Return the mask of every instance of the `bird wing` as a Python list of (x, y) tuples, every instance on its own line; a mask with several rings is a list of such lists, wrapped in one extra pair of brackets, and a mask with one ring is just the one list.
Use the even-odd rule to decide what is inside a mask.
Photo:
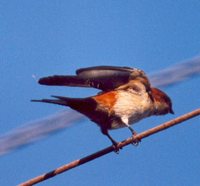
[(113, 90), (118, 87), (124, 84), (128, 83), (129, 80), (134, 79), (137, 77), (142, 77), (147, 78), (144, 72), (141, 70), (134, 68), (127, 67), (105, 66), (97, 66), (93, 67), (83, 68), (77, 70), (75, 75), (70, 76), (66, 75), (57, 75), (45, 77), (40, 79), (38, 83), (45, 85), (70, 86), (87, 87), (91, 87), (99, 89), (103, 91), (106, 91)]

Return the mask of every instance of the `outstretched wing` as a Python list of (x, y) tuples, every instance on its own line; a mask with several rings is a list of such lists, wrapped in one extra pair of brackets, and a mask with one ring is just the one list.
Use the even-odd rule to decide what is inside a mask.
[(94, 66), (96, 67), (91, 67), (79, 69), (76, 71), (76, 75), (69, 76), (61, 75), (63, 76), (58, 75), (41, 78), (39, 81), (40, 84), (46, 85), (69, 86), (87, 87), (91, 87), (106, 91), (112, 90), (122, 85), (127, 83), (129, 80), (134, 79), (138, 77), (142, 77), (146, 79), (147, 79), (145, 73), (141, 70), (134, 68), (124, 67), (104, 66)]

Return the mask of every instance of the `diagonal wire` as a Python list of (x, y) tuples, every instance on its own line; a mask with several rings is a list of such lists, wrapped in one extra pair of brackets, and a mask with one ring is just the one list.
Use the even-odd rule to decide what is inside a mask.
[[(57, 168), (54, 170), (44, 174), (38, 176), (20, 184), (19, 186), (30, 186), (51, 178), (57, 175), (67, 171), (71, 169), (81, 165), (105, 155), (113, 151), (115, 151), (115, 147), (111, 146), (97, 152), (90, 155), (74, 161), (70, 162), (70, 163)], [(199, 115), (200, 115), (200, 108), (185, 114), (174, 119), (157, 126), (140, 133), (119, 143), (118, 146), (119, 149), (128, 145), (134, 142), (134, 140), (140, 140), (154, 134), (167, 129), (183, 122)]]
[[(0, 155), (5, 154), (15, 149), (25, 145), (33, 142), (62, 129), (70, 126), (74, 123), (79, 121), (84, 118), (81, 115), (74, 111), (63, 111), (52, 115), (46, 117), (46, 118), (38, 120), (39, 121), (30, 122), (26, 124), (19, 128), (15, 129), (8, 133), (0, 136)], [(158, 72), (149, 75), (150, 80), (153, 86), (158, 87), (168, 87), (172, 85), (176, 84), (184, 80), (200, 74), (200, 56), (198, 56), (175, 65)]]
[(153, 86), (158, 87), (162, 87), (162, 88), (171, 86), (176, 84), (180, 82), (190, 78), (196, 76), (200, 74), (200, 56), (196, 57), (178, 64), (155, 73), (151, 74), (150, 75), (150, 81)]
[(0, 155), (6, 154), (7, 153), (14, 149), (33, 142), (42, 138), (43, 137), (48, 135), (54, 132), (70, 126), (75, 122), (76, 122), (82, 119), (82, 116), (78, 113), (74, 114), (76, 112), (67, 110), (68, 111), (61, 111), (55, 114), (39, 120), (30, 122), (4, 135), (0, 136)]

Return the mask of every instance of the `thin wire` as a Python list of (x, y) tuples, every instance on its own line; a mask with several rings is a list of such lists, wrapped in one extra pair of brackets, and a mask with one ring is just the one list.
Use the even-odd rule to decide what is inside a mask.
[(70, 126), (75, 122), (78, 122), (82, 117), (81, 115), (72, 111), (66, 110), (68, 111), (63, 111), (47, 117), (39, 120), (28, 123), (21, 127), (13, 130), (13, 131), (4, 135), (0, 136), (0, 155), (6, 154), (7, 153), (17, 148), (40, 139), (57, 131)]
[[(54, 170), (47, 173), (43, 174), (24, 182), (18, 185), (21, 186), (30, 186), (38, 183), (51, 178), (57, 175), (67, 171), (71, 169), (81, 165), (98, 158), (114, 151), (116, 149), (112, 146), (111, 146), (104, 149), (90, 155), (74, 161), (70, 162), (70, 163), (57, 168)], [(123, 141), (118, 144), (118, 148), (120, 149), (132, 143), (133, 143), (134, 140), (140, 140), (147, 137), (157, 133), (173, 126), (174, 126), (199, 115), (200, 115), (200, 108), (185, 114), (181, 116), (169, 121), (140, 133), (133, 137), (127, 139)]]
[(200, 56), (196, 57), (173, 66), (160, 71), (149, 76), (151, 84), (156, 87), (161, 87), (163, 88), (171, 86), (187, 79), (198, 75), (200, 74)]

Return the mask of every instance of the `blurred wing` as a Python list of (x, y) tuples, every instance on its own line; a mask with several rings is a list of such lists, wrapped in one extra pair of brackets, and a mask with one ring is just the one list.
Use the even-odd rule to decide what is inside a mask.
[(78, 69), (76, 72), (77, 76), (60, 76), (58, 75), (41, 78), (39, 81), (40, 84), (47, 85), (69, 86), (87, 87), (91, 87), (106, 91), (112, 90), (122, 85), (127, 83), (130, 79), (133, 79), (139, 76), (142, 76), (146, 78), (146, 76), (143, 71), (140, 70), (135, 68), (123, 67), (103, 66), (95, 66), (97, 67), (93, 67)]

